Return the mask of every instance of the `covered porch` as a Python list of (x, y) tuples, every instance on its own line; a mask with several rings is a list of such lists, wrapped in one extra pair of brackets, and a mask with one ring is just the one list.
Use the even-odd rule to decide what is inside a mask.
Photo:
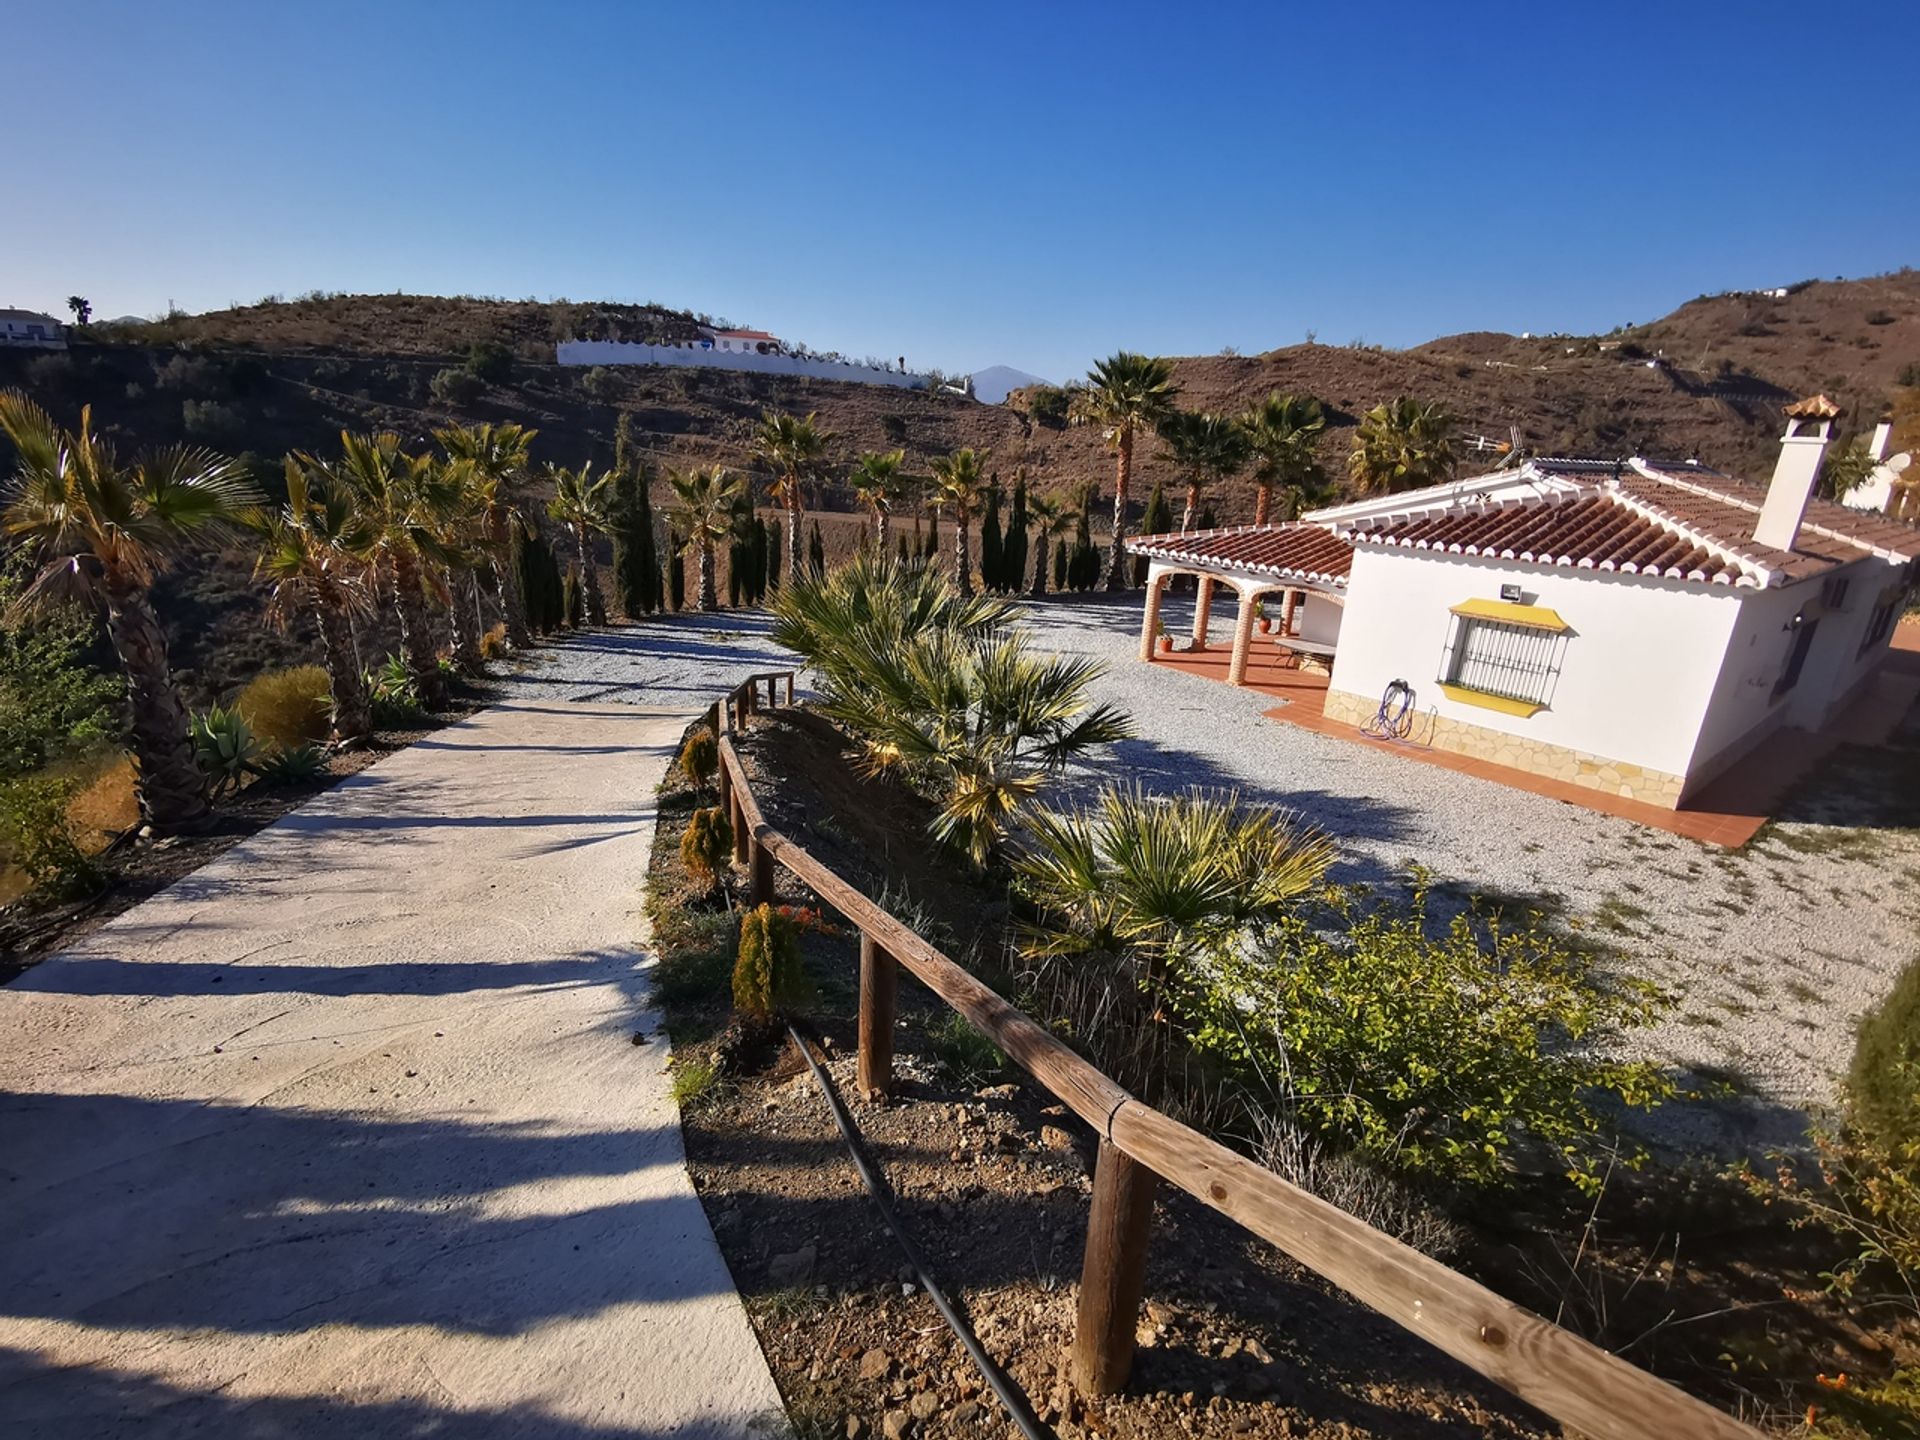
[[(1127, 548), (1149, 561), (1139, 652), (1142, 661), (1172, 664), (1240, 687), (1260, 689), (1295, 703), (1312, 695), (1319, 709), (1335, 655), (1352, 549), (1348, 541), (1319, 526), (1298, 523), (1173, 535), (1138, 537)], [(1180, 646), (1164, 622), (1164, 604), (1173, 580), (1189, 576), (1195, 581), (1195, 602), (1186, 643)], [(1231, 596), (1233, 617), (1230, 644), (1213, 644), (1216, 602)]]

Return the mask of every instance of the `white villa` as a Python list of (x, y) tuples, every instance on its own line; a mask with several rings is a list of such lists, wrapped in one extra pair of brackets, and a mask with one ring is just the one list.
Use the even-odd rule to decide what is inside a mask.
[(703, 339), (714, 349), (724, 353), (755, 354), (783, 354), (782, 341), (768, 332), (744, 329), (712, 330), (704, 332)]
[(1820, 730), (1868, 683), (1910, 594), (1920, 530), (1884, 515), (1812, 498), (1837, 408), (1819, 396), (1792, 406), (1772, 480), (1763, 487), (1690, 463), (1538, 459), (1502, 472), (1311, 512), (1289, 524), (1134, 538), (1128, 548), (1150, 562), (1141, 656), (1152, 658), (1165, 586), (1174, 575), (1198, 576), (1195, 647), (1204, 650), (1211, 596), (1222, 585), (1240, 598), (1228, 680), (1244, 685), (1257, 622), (1275, 628), (1271, 642), (1300, 663), (1326, 665), (1325, 719), (1358, 726), (1403, 709), (1408, 738), (1447, 751), (1673, 809), (1781, 726)]
[(55, 318), (38, 312), (16, 309), (0, 309), (0, 346), (9, 347), (63, 350), (68, 349), (64, 325)]

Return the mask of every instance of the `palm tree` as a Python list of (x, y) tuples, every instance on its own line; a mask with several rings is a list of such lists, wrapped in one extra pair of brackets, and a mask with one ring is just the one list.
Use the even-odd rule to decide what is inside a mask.
[(766, 410), (751, 440), (754, 458), (774, 471), (773, 498), (787, 509), (786, 543), (787, 555), (786, 574), (796, 578), (803, 573), (803, 542), (801, 520), (804, 509), (804, 484), (818, 476), (823, 462), (825, 443), (830, 437), (818, 428), (816, 413), (802, 418)]
[(888, 545), (891, 513), (894, 507), (906, 495), (906, 482), (902, 472), (905, 459), (905, 450), (898, 449), (888, 452), (866, 452), (859, 457), (850, 480), (857, 498), (872, 511), (875, 519), (875, 545), (883, 553)]
[(1388, 493), (1440, 483), (1453, 476), (1456, 460), (1450, 439), (1455, 420), (1441, 404), (1402, 397), (1369, 410), (1358, 428), (1349, 460), (1349, 475), (1363, 494)]
[(1113, 536), (1110, 543), (1107, 589), (1122, 590), (1127, 582), (1123, 559), (1127, 505), (1135, 437), (1140, 430), (1154, 428), (1171, 413), (1178, 392), (1173, 383), (1173, 366), (1169, 360), (1122, 351), (1096, 364), (1089, 373), (1086, 387), (1076, 392), (1072, 421), (1081, 424), (1098, 424), (1117, 457)]
[(1030, 594), (1034, 598), (1044, 598), (1047, 592), (1047, 577), (1052, 548), (1049, 542), (1074, 527), (1077, 518), (1074, 511), (1057, 500), (1042, 496), (1032, 496), (1028, 502), (1029, 521), (1039, 531), (1040, 543), (1036, 548)]
[(1245, 432), (1237, 419), (1209, 412), (1175, 412), (1159, 424), (1158, 433), (1168, 446), (1177, 465), (1187, 476), (1185, 504), (1180, 527), (1182, 534), (1191, 530), (1205, 484), (1226, 478), (1245, 464), (1249, 447)]
[(732, 534), (736, 512), (736, 502), (745, 489), (745, 478), (718, 465), (669, 474), (669, 481), (679, 501), (675, 525), (685, 536), (681, 548), (696, 550), (698, 562), (697, 608), (703, 612), (718, 609), (715, 579), (714, 553), (716, 544)]
[(255, 566), (255, 577), (272, 583), (269, 616), (284, 626), (303, 605), (311, 611), (320, 634), (330, 683), (334, 739), (345, 748), (357, 745), (372, 735), (370, 708), (352, 639), (351, 617), (370, 608), (369, 579), (373, 537), (344, 488), (330, 483), (324, 466), (304, 456), (289, 456), (284, 464), (288, 499), (280, 511), (262, 511), (254, 523), (264, 542)]
[(1295, 520), (1308, 504), (1324, 497), (1328, 488), (1326, 473), (1315, 457), (1315, 443), (1327, 424), (1323, 408), (1316, 398), (1275, 391), (1241, 417), (1253, 458), (1253, 476), (1257, 491), (1255, 525), (1268, 524), (1274, 490), (1283, 494), (1282, 519)]
[(600, 592), (592, 536), (608, 529), (607, 497), (613, 476), (610, 471), (595, 478), (589, 461), (576, 472), (551, 466), (548, 473), (555, 486), (555, 494), (548, 507), (549, 515), (570, 529), (575, 536), (577, 559), (584, 588), (588, 623), (596, 625), (604, 624), (606, 619), (604, 603)]
[(488, 424), (463, 427), (448, 427), (435, 431), (435, 436), (451, 460), (466, 462), (469, 499), (479, 512), (482, 543), (488, 559), (509, 644), (518, 649), (532, 644), (526, 608), (513, 561), (513, 544), (516, 534), (532, 530), (512, 491), (527, 471), (531, 444), (538, 432), (515, 424)]
[(976, 451), (963, 447), (931, 461), (934, 480), (934, 505), (950, 511), (955, 521), (956, 584), (961, 597), (971, 596), (973, 592), (969, 543), (970, 521), (979, 511), (986, 497), (988, 483)]
[(199, 536), (219, 536), (240, 523), (261, 498), (237, 463), (201, 449), (178, 447), (140, 456), (126, 465), (92, 432), (90, 406), (82, 410), (77, 431), (66, 432), (21, 392), (0, 392), (0, 427), (17, 451), (16, 469), (4, 488), (0, 527), (29, 550), (41, 569), (21, 598), (25, 605), (68, 595), (105, 609), (109, 636), (127, 678), (139, 802), (144, 820), (156, 836), (175, 834), (204, 824), (211, 814), (205, 777), (195, 763), (186, 709), (170, 670), (165, 639), (152, 605), (151, 588), (155, 578)]
[(410, 456), (401, 449), (400, 437), (390, 431), (361, 437), (342, 431), (342, 458), (328, 468), (328, 482), (351, 494), (360, 520), (370, 533), (369, 547), (382, 585), (398, 619), (403, 663), (423, 702), (433, 709), (445, 704), (445, 689), (427, 613), (428, 601), (447, 598), (442, 569), (469, 559), (451, 537), (456, 519), (472, 498), (470, 466), (445, 464), (430, 456)]

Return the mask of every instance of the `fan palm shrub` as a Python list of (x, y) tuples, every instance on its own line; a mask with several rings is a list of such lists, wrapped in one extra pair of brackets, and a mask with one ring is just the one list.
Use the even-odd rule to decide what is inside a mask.
[(971, 520), (979, 514), (988, 494), (988, 482), (977, 453), (967, 446), (931, 461), (934, 483), (933, 504), (951, 514), (955, 522), (955, 583), (963, 597), (973, 594), (970, 551)]
[(1072, 512), (1056, 500), (1045, 496), (1032, 496), (1027, 503), (1028, 520), (1038, 533), (1039, 541), (1035, 547), (1030, 594), (1034, 599), (1044, 598), (1047, 592), (1047, 576), (1051, 560), (1052, 540), (1072, 527), (1075, 521)]
[[(1235, 794), (1199, 791), (1160, 797), (1133, 786), (1107, 788), (1089, 809), (1035, 814), (1028, 823), (1028, 843), (1014, 861), (1016, 884), (1040, 917), (1026, 926), (1023, 949), (1042, 962), (1109, 968), (1119, 980), (1139, 990), (1145, 1015), (1163, 1020), (1177, 1005), (1177, 992), (1204, 982), (1223, 955), (1237, 951), (1278, 922), (1299, 899), (1321, 885), (1336, 855), (1333, 844), (1324, 834), (1271, 807), (1242, 805)], [(1153, 1081), (1166, 1060), (1162, 1025), (1143, 1036), (1149, 1053), (1127, 1057), (1125, 1066)]]
[(1124, 566), (1124, 546), (1134, 446), (1138, 432), (1155, 428), (1172, 413), (1178, 392), (1174, 384), (1172, 361), (1123, 351), (1096, 364), (1089, 373), (1085, 387), (1075, 391), (1071, 418), (1074, 423), (1098, 425), (1117, 458), (1113, 534), (1111, 539), (1106, 583), (1108, 590), (1126, 589), (1127, 578)]
[(1440, 404), (1402, 397), (1375, 407), (1365, 415), (1356, 433), (1349, 459), (1349, 477), (1363, 494), (1391, 493), (1440, 483), (1452, 477), (1457, 463), (1452, 444), (1453, 416)]
[(371, 715), (352, 640), (353, 618), (371, 609), (374, 532), (357, 511), (354, 494), (345, 484), (333, 482), (325, 465), (305, 455), (292, 455), (285, 464), (287, 502), (277, 511), (261, 511), (254, 523), (262, 541), (254, 576), (270, 583), (269, 617), (284, 628), (303, 606), (311, 613), (321, 638), (335, 737), (343, 745), (359, 745), (372, 734)]
[(526, 476), (532, 443), (538, 432), (515, 424), (485, 424), (436, 430), (435, 437), (450, 460), (462, 463), (468, 504), (477, 514), (481, 543), (489, 563), (510, 645), (524, 649), (532, 643), (525, 597), (519, 589), (513, 559), (515, 533), (532, 528), (517, 499), (515, 488)]
[(754, 458), (773, 472), (772, 497), (787, 511), (786, 542), (788, 575), (796, 579), (802, 575), (803, 545), (801, 519), (804, 509), (804, 487), (822, 473), (826, 442), (830, 437), (820, 429), (814, 412), (802, 417), (767, 410), (755, 430), (750, 444)]
[(1191, 532), (1205, 486), (1234, 474), (1246, 463), (1249, 448), (1246, 433), (1237, 419), (1209, 412), (1175, 412), (1162, 422), (1157, 431), (1186, 479), (1185, 503), (1180, 525), (1181, 533)]
[(883, 551), (888, 547), (891, 516), (896, 505), (906, 497), (907, 487), (904, 471), (905, 450), (898, 449), (888, 452), (866, 452), (859, 457), (850, 480), (856, 497), (874, 516), (874, 541), (876, 548)]
[(590, 462), (576, 470), (550, 466), (548, 473), (556, 490), (547, 510), (551, 517), (568, 528), (575, 540), (577, 564), (581, 579), (587, 624), (605, 624), (606, 612), (600, 590), (593, 537), (609, 528), (607, 505), (612, 478), (611, 471), (595, 477)]
[(958, 594), (935, 573), (885, 557), (864, 555), (824, 578), (789, 585), (776, 602), (775, 640), (802, 655), (817, 674), (823, 712), (855, 739), (867, 771), (895, 773), (938, 806), (929, 831), (980, 866), (991, 857), (1015, 816), (1032, 805), (1046, 781), (1076, 757), (1132, 733), (1126, 718), (1112, 706), (1092, 704), (1087, 691), (1103, 668), (1088, 658), (1036, 657), (1012, 622), (1019, 612), (1008, 601)]
[(0, 496), (0, 528), (31, 555), (38, 572), (19, 598), (23, 606), (70, 596), (105, 611), (110, 640), (127, 680), (130, 740), (138, 768), (137, 790), (143, 819), (155, 834), (166, 835), (201, 826), (211, 814), (206, 780), (194, 762), (187, 711), (170, 670), (164, 636), (152, 604), (152, 582), (197, 539), (219, 539), (236, 530), (261, 499), (239, 464), (201, 449), (181, 447), (150, 453), (125, 464), (92, 430), (90, 407), (82, 410), (77, 430), (65, 431), (23, 393), (0, 391), (0, 427), (16, 449), (16, 467)]
[(1276, 490), (1282, 498), (1280, 520), (1295, 520), (1307, 506), (1327, 496), (1329, 481), (1315, 454), (1315, 445), (1326, 426), (1325, 410), (1315, 397), (1274, 391), (1241, 417), (1251, 449), (1256, 496), (1255, 525), (1269, 524)]
[(677, 500), (676, 531), (682, 536), (681, 549), (693, 549), (697, 558), (697, 608), (703, 612), (718, 609), (714, 562), (715, 546), (729, 537), (734, 525), (735, 504), (746, 488), (745, 478), (718, 465), (696, 468), (668, 475)]

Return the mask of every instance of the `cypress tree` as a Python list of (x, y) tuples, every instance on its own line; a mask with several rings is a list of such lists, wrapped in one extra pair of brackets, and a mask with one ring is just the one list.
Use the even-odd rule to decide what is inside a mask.
[(982, 521), (980, 535), (979, 569), (982, 588), (990, 592), (999, 592), (1005, 588), (1003, 575), (1004, 551), (1001, 517), (1002, 494), (996, 475), (991, 483)]
[(1197, 523), (1197, 530), (1206, 531), (1218, 528), (1216, 516), (1210, 505), (1201, 510)]
[(817, 519), (813, 523), (808, 546), (809, 566), (813, 577), (817, 578), (824, 575), (826, 567), (823, 539)]
[(940, 511), (935, 508), (931, 518), (923, 558), (936, 563), (939, 557), (940, 541)]
[(901, 531), (896, 535), (897, 545), (897, 562), (904, 567), (910, 562), (908, 542), (905, 532)]
[(727, 555), (727, 605), (732, 608), (740, 608), (745, 597), (746, 564), (747, 542), (737, 533), (729, 539)]
[[(1165, 496), (1163, 484), (1156, 481), (1150, 496), (1138, 533), (1145, 535), (1163, 534), (1172, 531), (1174, 523), (1170, 506)], [(1136, 588), (1145, 585), (1149, 561), (1143, 556), (1135, 556), (1133, 563), (1133, 584)]]
[(923, 557), (925, 553), (924, 539), (922, 529), (920, 512), (916, 510), (915, 514), (911, 550), (912, 557), (917, 559)]
[(768, 526), (767, 571), (767, 588), (770, 592), (780, 586), (782, 557), (784, 553), (782, 542), (782, 523), (776, 520)]
[(665, 557), (667, 597), (673, 611), (680, 612), (685, 606), (685, 573), (680, 540), (676, 529), (669, 525), (667, 541), (667, 553)]
[(1067, 543), (1063, 537), (1056, 541), (1053, 559), (1053, 587), (1056, 593), (1066, 591), (1069, 562)]
[(1029, 552), (1029, 530), (1031, 519), (1028, 511), (1026, 481), (1023, 469), (1017, 472), (1008, 526), (1003, 541), (1003, 581), (1008, 592), (1017, 594), (1025, 587)]
[(582, 628), (586, 622), (585, 589), (578, 567), (569, 565), (562, 580), (562, 612), (566, 628)]
[(638, 505), (632, 523), (632, 545), (639, 552), (644, 609), (649, 613), (664, 609), (663, 580), (654, 512), (651, 499), (653, 467), (643, 464), (636, 467)]
[(636, 542), (636, 520), (640, 506), (638, 479), (630, 469), (616, 469), (609, 508), (612, 524), (614, 588), (622, 613), (630, 619), (636, 619), (649, 608), (644, 548)]

